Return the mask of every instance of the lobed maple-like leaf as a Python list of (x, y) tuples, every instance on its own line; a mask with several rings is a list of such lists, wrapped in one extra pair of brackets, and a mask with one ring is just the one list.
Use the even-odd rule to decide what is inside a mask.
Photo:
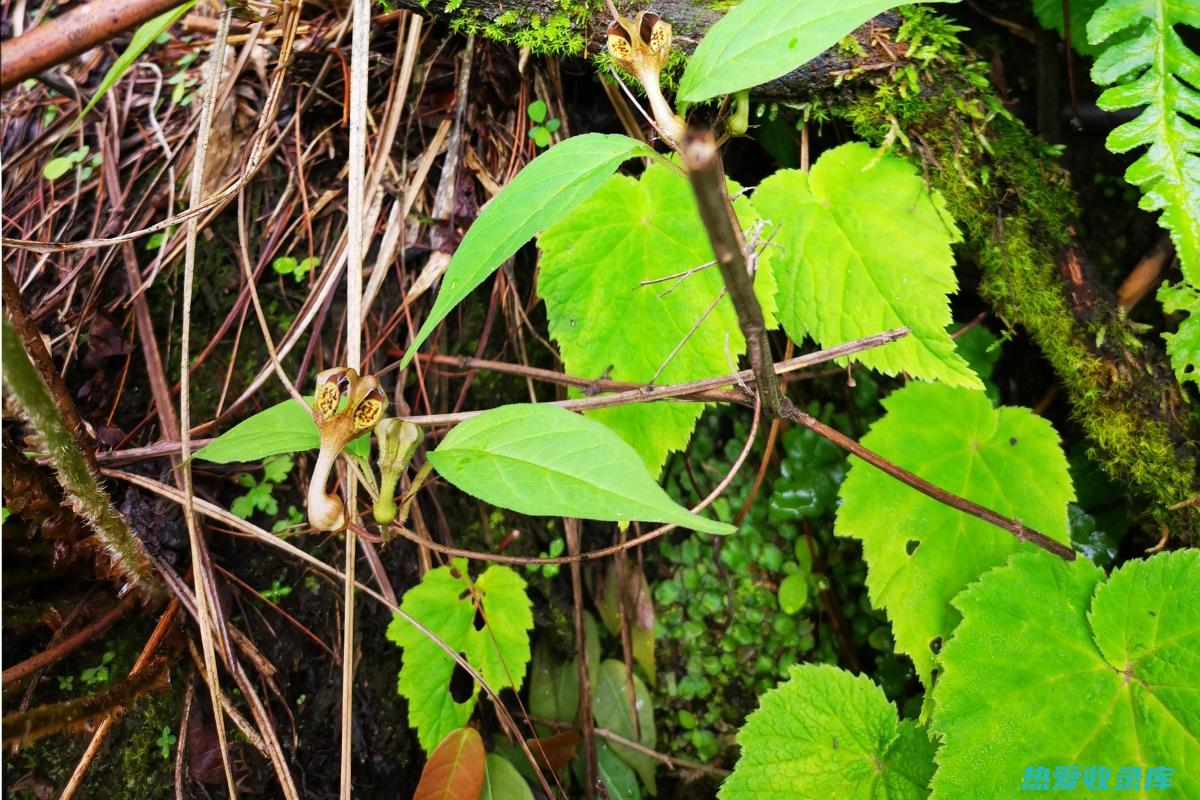
[[(1079, 796), (1149, 797), (1176, 800), (1200, 796), (1200, 658), (1200, 550), (1183, 550), (1125, 564), (1107, 579), (1103, 571), (1083, 558), (1068, 563), (1043, 553), (1020, 553), (1006, 566), (990, 571), (953, 601), (963, 619), (942, 655), (943, 673), (934, 688), (932, 730), (942, 738), (932, 797), (988, 800), (1023, 796), (1022, 784), (1039, 785), (1038, 768), (1046, 770), (1051, 792), (1060, 780), (1071, 783)], [(1165, 767), (1170, 788), (1147, 785), (1151, 768), (1162, 778)]]
[[(714, 256), (687, 179), (667, 166), (655, 163), (638, 179), (615, 175), (572, 213), (538, 237), (541, 254), (537, 291), (546, 304), (549, 333), (557, 341), (567, 373), (581, 376), (666, 385), (732, 372), (745, 346), (731, 301), (726, 297), (704, 318), (704, 311), (716, 300), (724, 285), (716, 265), (701, 269), (685, 278), (647, 285), (642, 282), (680, 274), (710, 262)], [(624, 406), (587, 413), (619, 434), (638, 451), (653, 475), (658, 475), (669, 453), (685, 448), (704, 404), (673, 402)], [(769, 325), (773, 326), (774, 282), (766, 266), (756, 273), (755, 288)], [(747, 198), (734, 202), (741, 223), (748, 228), (757, 218)]]
[[(525, 581), (509, 567), (491, 565), (477, 580), (471, 581), (465, 559), (457, 558), (449, 565), (430, 570), (419, 584), (406, 591), (400, 607), (457, 652), (462, 653), (494, 691), (522, 686), (530, 655), (528, 632), (533, 626), (531, 604), (525, 592)], [(408, 700), (409, 723), (416, 728), (421, 746), (429, 751), (451, 732), (465, 725), (473, 710), (481, 687), (474, 685), (467, 700), (458, 703), (451, 694), (450, 681), (457, 664), (440, 646), (400, 616), (395, 616), (387, 629), (387, 638), (404, 649), (397, 691)], [(480, 630), (474, 626), (478, 615), (485, 624)]]
[(844, 798), (848, 800), (920, 800), (927, 797), (935, 747), (924, 730), (911, 721), (899, 721), (895, 707), (872, 681), (829, 665), (798, 665), (791, 667), (788, 680), (764, 695), (737, 735), (743, 752), (731, 776), (721, 785), (720, 800), (808, 800), (812, 798)]
[(864, 143), (850, 143), (824, 153), (808, 173), (785, 169), (764, 180), (753, 195), (756, 210), (779, 227), (768, 254), (778, 286), (778, 317), (790, 337), (799, 343), (807, 334), (826, 348), (896, 327), (908, 326), (912, 334), (899, 341), (855, 355), (856, 361), (890, 375), (901, 373), (970, 388), (982, 388), (982, 383), (959, 354), (945, 328), (952, 322), (948, 296), (957, 289), (951, 245), (962, 238), (937, 193), (930, 194), (914, 168), (903, 160), (881, 154)]
[[(882, 400), (887, 412), (862, 439), (863, 445), (940, 487), (1027, 524), (1059, 542), (1069, 542), (1068, 504), (1074, 497), (1067, 461), (1051, 423), (1022, 407), (993, 408), (985, 393), (933, 384), (912, 383)], [(868, 568), (867, 584), (871, 603), (886, 610), (893, 627), (897, 650), (910, 656), (923, 683), (928, 687), (939, 649), (959, 621), (951, 600), (966, 586), (1019, 550), (1033, 548), (993, 525), (933, 500), (853, 456), (850, 470), (840, 490), (841, 503), (835, 524), (836, 534), (861, 539)]]

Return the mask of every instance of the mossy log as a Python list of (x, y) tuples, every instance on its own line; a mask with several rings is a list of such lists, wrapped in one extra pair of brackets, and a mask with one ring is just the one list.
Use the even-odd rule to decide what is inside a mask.
[[(921, 164), (931, 184), (944, 194), (965, 235), (965, 254), (977, 262), (983, 274), (980, 291), (1001, 319), (1036, 342), (1058, 376), (1070, 400), (1073, 416), (1089, 439), (1092, 455), (1108, 474), (1143, 502), (1144, 518), (1182, 542), (1200, 541), (1200, 508), (1193, 501), (1200, 493), (1200, 438), (1186, 397), (1175, 380), (1157, 336), (1144, 336), (1123, 316), (1110, 290), (1093, 280), (1084, 248), (1075, 237), (1079, 216), (1076, 197), (1051, 148), (1006, 112), (987, 78), (987, 66), (964, 48), (944, 19), (931, 10), (920, 9), (877, 16), (852, 34), (858, 45), (833, 48), (789, 75), (753, 90), (756, 99), (814, 103), (852, 124), (857, 134)], [(608, 20), (601, 3), (573, 0), (400, 0), (396, 5), (448, 20), (453, 27), (547, 54), (588, 55), (599, 52)], [(652, 9), (674, 26), (676, 47), (688, 54), (730, 3), (659, 0)], [(620, 11), (646, 7), (619, 1)]]
[[(1005, 111), (987, 76), (988, 65), (966, 50), (943, 18), (926, 8), (909, 11), (889, 50), (895, 54), (895, 67), (860, 72), (823, 97), (833, 115), (851, 122), (857, 134), (876, 144), (891, 143), (895, 152), (906, 153), (922, 167), (929, 182), (942, 193), (965, 236), (965, 253), (976, 261), (982, 273), (979, 291), (1001, 320), (1030, 337), (1053, 367), (1069, 397), (1073, 416), (1090, 441), (1092, 455), (1107, 473), (1144, 502), (1143, 516), (1182, 542), (1195, 543), (1200, 533), (1200, 508), (1185, 503), (1200, 492), (1200, 450), (1193, 412), (1170, 367), (1156, 334), (1145, 338), (1122, 313), (1112, 292), (1094, 279), (1085, 248), (1076, 236), (1080, 211), (1068, 175), (1056, 162), (1053, 149)], [(921, 48), (921, 63), (906, 61), (906, 54)]]
[[(448, 22), (455, 30), (530, 49), (537, 54), (563, 56), (592, 56), (603, 52), (610, 17), (602, 0), (416, 0), (386, 0), (398, 9), (408, 9)], [(832, 48), (793, 72), (754, 89), (758, 99), (794, 100), (816, 90), (829, 87), (837, 76), (875, 61), (884, 54), (875, 35), (894, 33), (902, 21), (897, 13), (885, 13), (870, 21), (853, 34), (860, 48)], [(616, 0), (614, 5), (622, 13), (632, 15), (641, 10), (653, 11), (672, 25), (673, 45), (683, 57), (692, 52), (707, 31), (735, 2), (724, 0), (659, 0), (640, 3)]]

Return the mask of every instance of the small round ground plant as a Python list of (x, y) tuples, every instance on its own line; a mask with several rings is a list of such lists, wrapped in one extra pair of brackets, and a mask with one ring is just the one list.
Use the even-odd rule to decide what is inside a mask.
[[(1073, 479), (1056, 430), (1032, 409), (997, 405), (995, 387), (950, 333), (956, 245), (965, 237), (946, 200), (897, 149), (910, 142), (898, 124), (881, 148), (856, 140), (826, 150), (806, 169), (781, 169), (750, 188), (726, 177), (721, 146), (748, 125), (746, 90), (788, 74), (894, 3), (882, 1), (744, 0), (709, 29), (679, 77), (673, 106), (660, 85), (673, 43), (670, 21), (648, 11), (614, 18), (607, 32), (607, 58), (642, 85), (658, 146), (624, 135), (587, 133), (566, 138), (535, 156), (484, 208), (451, 258), (435, 300), (399, 365), (404, 369), (452, 311), (532, 238), (540, 251), (537, 291), (566, 373), (583, 377), (566, 402), (510, 405), (448, 418), (387, 418), (377, 378), (340, 367), (321, 374), (313, 410), (291, 400), (237, 426), (197, 454), (213, 461), (243, 460), (321, 446), (307, 511), (319, 530), (345, 530), (347, 505), (325, 486), (342, 454), (365, 483), (385, 535), (413, 535), (403, 526), (412, 494), (431, 473), (487, 503), (525, 515), (562, 517), (569, 555), (529, 563), (572, 565), (577, 660), (529, 643), (536, 616), (525, 577), (506, 564), (473, 571), (467, 557), (506, 560), (427, 543), (456, 557), (405, 593), (387, 636), (403, 650), (397, 688), (429, 761), (418, 796), (532, 797), (531, 781), (547, 796), (584, 794), (626, 798), (656, 793), (656, 772), (679, 761), (657, 754), (655, 611), (674, 639), (701, 638), (718, 611), (727, 615), (728, 648), (717, 642), (670, 697), (694, 700), (711, 669), (761, 671), (763, 693), (736, 737), (741, 756), (719, 790), (721, 798), (1012, 798), (1024, 791), (1122, 791), (1137, 797), (1200, 797), (1200, 554), (1188, 550), (1131, 560), (1108, 575), (1071, 547)], [(1129, 173), (1179, 248), (1185, 282), (1163, 291), (1168, 308), (1195, 308), (1198, 139), (1190, 118), (1200, 106), (1200, 63), (1172, 27), (1200, 21), (1183, 0), (1141, 4), (1109, 0), (1086, 26), (1093, 45), (1118, 37), (1095, 64), (1104, 107), (1145, 109), (1110, 138), (1113, 149), (1148, 148)], [(716, 563), (771, 580), (771, 591), (692, 569), (691, 562), (739, 529), (830, 518), (837, 536), (861, 546), (868, 600), (890, 622), (895, 652), (909, 658), (925, 698), (905, 718), (872, 680), (828, 664), (764, 664), (754, 638), (766, 619), (785, 619), (829, 587), (812, 574), (811, 535), (750, 536)], [(708, 510), (727, 482), (689, 511), (657, 482), (669, 459), (687, 449), (705, 406), (718, 401), (745, 407), (743, 462), (761, 428), (793, 424), (785, 447), (800, 453), (774, 484), (772, 517)], [(860, 442), (828, 424), (835, 414), (795, 407), (780, 387), (780, 376), (830, 360), (898, 379)], [(619, 554), (677, 528), (696, 533), (661, 550), (687, 567), (653, 589), (640, 567), (619, 558), (596, 589), (601, 625), (582, 612), (581, 561)], [(482, 690), (516, 745), (493, 741), (490, 756), (472, 727)], [(418, 428), (452, 424), (396, 504), (396, 487), (423, 445)], [(582, 547), (578, 519), (618, 523), (625, 542), (600, 550)], [(1178, 379), (1194, 381), (1195, 331), (1185, 326), (1168, 343)], [(496, 693), (526, 685), (536, 734), (522, 733)], [(816, 343), (820, 351), (776, 362), (767, 334), (780, 329), (793, 344)], [(814, 649), (810, 628), (771, 646), (790, 661)], [(374, 429), (379, 442), (378, 482), (361, 436)], [(604, 658), (601, 624), (630, 657)], [(754, 597), (754, 619), (739, 618), (738, 591)], [(671, 709), (696, 725), (693, 707), (678, 702)], [(701, 737), (691, 742), (707, 758), (718, 751)], [(645, 165), (635, 175), (616, 172), (635, 158)]]

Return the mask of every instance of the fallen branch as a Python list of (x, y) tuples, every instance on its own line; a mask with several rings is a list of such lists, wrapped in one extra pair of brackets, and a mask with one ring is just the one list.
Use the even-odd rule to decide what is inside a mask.
[(54, 66), (77, 56), (179, 5), (181, 0), (96, 0), (71, 10), (3, 43), (0, 47), (0, 90), (5, 90)]
[(2, 684), (6, 686), (50, 665), (75, 651), (78, 647), (103, 633), (126, 614), (134, 604), (135, 595), (129, 594), (107, 612), (76, 632), (65, 637), (39, 653), (3, 671)]
[(1023, 524), (1020, 520), (1007, 517), (986, 507), (942, 489), (911, 472), (891, 462), (805, 412), (801, 411), (785, 399), (783, 406), (782, 416), (803, 426), (910, 487), (943, 504), (990, 523), (1014, 536), (1020, 541), (1033, 543), (1045, 550), (1068, 561), (1074, 560), (1076, 556), (1075, 550)]
[[(579, 56), (595, 54), (604, 48), (609, 18), (601, 4), (586, 11), (582, 4), (575, 4), (570, 14), (564, 13), (562, 0), (396, 0), (395, 6), (439, 19), (451, 21), (468, 30), (513, 37), (519, 31), (528, 31), (534, 18), (538, 19), (542, 28), (550, 29), (548, 22), (563, 22), (572, 38), (570, 42), (548, 38), (544, 48), (534, 45), (531, 49), (557, 55), (567, 54)], [(857, 48), (833, 47), (789, 73), (754, 89), (755, 96), (764, 99), (791, 98), (831, 86), (838, 77), (879, 62), (894, 60), (895, 46), (889, 51), (880, 46), (879, 34), (894, 32), (900, 24), (900, 15), (888, 12), (870, 20), (851, 34), (858, 44)], [(673, 26), (673, 48), (685, 54), (691, 54), (705, 34), (723, 15), (710, 0), (657, 0), (653, 2), (621, 0), (615, 4), (622, 13), (650, 9)]]
[(177, 637), (172, 647), (143, 662), (143, 666), (133, 671), (119, 683), (105, 691), (68, 701), (38, 707), (25, 712), (16, 712), (5, 715), (3, 719), (3, 743), (5, 747), (15, 744), (26, 744), (56, 733), (84, 728), (100, 717), (115, 714), (127, 707), (138, 697), (154, 686), (162, 674), (177, 659), (181, 650)]

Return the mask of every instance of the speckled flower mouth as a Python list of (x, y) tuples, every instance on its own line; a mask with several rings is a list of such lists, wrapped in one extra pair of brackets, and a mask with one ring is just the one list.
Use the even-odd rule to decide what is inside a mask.
[(318, 530), (333, 531), (344, 529), (347, 523), (344, 505), (340, 498), (327, 492), (327, 486), (333, 467), (342, 451), (350, 441), (373, 427), (382, 419), (387, 406), (387, 399), (373, 375), (359, 376), (355, 370), (347, 367), (338, 367), (322, 372), (317, 378), (316, 394), (312, 414), (320, 434), (320, 451), (311, 478), (308, 494), (308, 513), (310, 524)]

